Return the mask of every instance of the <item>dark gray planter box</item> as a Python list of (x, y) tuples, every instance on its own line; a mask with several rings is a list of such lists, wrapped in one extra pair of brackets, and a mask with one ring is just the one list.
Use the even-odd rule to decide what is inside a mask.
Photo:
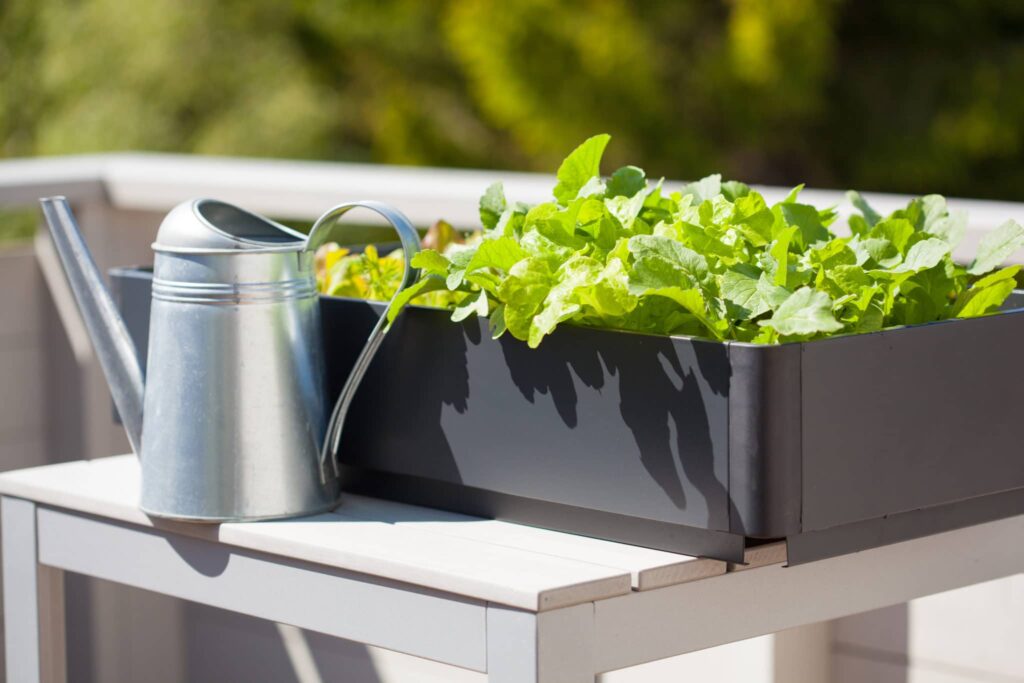
[[(788, 539), (790, 563), (807, 561), (1024, 512), (1024, 458), (1017, 437), (1017, 377), (1023, 377), (1024, 296), (1015, 294), (1014, 307), (998, 315), (797, 344), (766, 346), (651, 336), (565, 326), (534, 351), (509, 336), (492, 341), (482, 320), (453, 324), (445, 311), (412, 307), (399, 319), (362, 384), (344, 432), (341, 454), (347, 490), (674, 551), (739, 561), (745, 545), (769, 539)], [(324, 296), (322, 306), (330, 396), (335, 396), (383, 305)], [(145, 280), (121, 278), (124, 284), (137, 287)]]

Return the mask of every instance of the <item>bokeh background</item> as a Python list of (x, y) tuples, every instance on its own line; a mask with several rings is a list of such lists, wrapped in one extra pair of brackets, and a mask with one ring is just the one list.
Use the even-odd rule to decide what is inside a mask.
[(178, 0), (3, 0), (0, 4), (0, 157), (140, 150), (551, 171), (574, 144), (599, 131), (614, 134), (608, 162), (640, 164), (652, 174), (687, 179), (715, 171), (753, 182), (1024, 199), (1024, 3), (1017, 0), (959, 0), (891, 2), (880, 0), (657, 0), (638, 3), (625, 0), (331, 0), (182, 2)]

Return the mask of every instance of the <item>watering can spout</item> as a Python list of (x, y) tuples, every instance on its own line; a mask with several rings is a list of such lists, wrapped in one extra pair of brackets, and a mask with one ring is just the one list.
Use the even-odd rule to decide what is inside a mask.
[(84, 241), (65, 197), (53, 197), (39, 200), (52, 238), (110, 388), (113, 399), (126, 430), (132, 448), (136, 454), (141, 453), (141, 441), (143, 422), (144, 377), (138, 352)]

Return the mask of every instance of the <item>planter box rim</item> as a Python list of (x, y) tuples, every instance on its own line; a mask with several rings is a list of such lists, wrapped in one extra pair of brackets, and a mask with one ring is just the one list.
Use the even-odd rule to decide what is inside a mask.
[[(770, 349), (809, 344), (815, 344), (856, 337), (869, 337), (873, 335), (890, 334), (931, 326), (960, 323), (1024, 312), (1024, 289), (1014, 289), (1007, 301), (1011, 301), (1014, 297), (1022, 299), (1019, 304), (1003, 308), (989, 314), (967, 318), (951, 318), (908, 325), (893, 326), (870, 332), (854, 332), (805, 341), (791, 341), (775, 344), (756, 343), (736, 340), (721, 340), (691, 335), (661, 335), (637, 331), (561, 323), (566, 327), (581, 328), (601, 332), (634, 335), (654, 339), (681, 340), (755, 349)], [(319, 294), (323, 298), (365, 303), (372, 306), (387, 309), (388, 302), (351, 297)], [(408, 308), (423, 311), (450, 312), (446, 309), (418, 304), (408, 304)]]

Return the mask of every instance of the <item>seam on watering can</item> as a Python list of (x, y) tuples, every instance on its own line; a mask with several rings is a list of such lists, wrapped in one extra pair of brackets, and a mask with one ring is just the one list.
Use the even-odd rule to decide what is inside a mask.
[(247, 283), (191, 283), (153, 278), (152, 295), (154, 299), (165, 301), (193, 303), (229, 304), (236, 303), (268, 303), (313, 297), (317, 295), (313, 278), (303, 278), (269, 282)]
[(150, 245), (153, 251), (159, 253), (197, 255), (215, 254), (220, 255), (252, 255), (272, 253), (298, 253), (306, 250), (305, 244), (290, 246), (272, 246), (245, 248), (219, 248), (209, 247), (203, 248), (166, 246), (155, 242)]

